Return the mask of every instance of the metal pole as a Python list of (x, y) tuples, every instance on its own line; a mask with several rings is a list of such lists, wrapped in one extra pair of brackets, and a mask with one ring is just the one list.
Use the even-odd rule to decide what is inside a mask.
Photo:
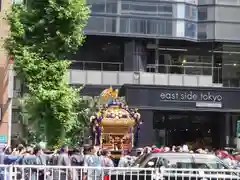
[(155, 73), (158, 73), (159, 71), (159, 50), (158, 49), (159, 41), (157, 38), (155, 41), (156, 48), (154, 49), (155, 51)]

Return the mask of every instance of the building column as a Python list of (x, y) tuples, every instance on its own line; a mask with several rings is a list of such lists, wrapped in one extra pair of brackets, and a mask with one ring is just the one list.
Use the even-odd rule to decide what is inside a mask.
[(153, 111), (151, 110), (140, 110), (139, 112), (141, 115), (141, 119), (143, 122), (141, 126), (140, 124), (139, 138), (138, 143), (138, 147), (143, 147), (152, 145), (156, 142), (155, 139), (156, 139), (155, 134), (153, 127)]
[(132, 41), (125, 43), (124, 48), (124, 71), (145, 71), (146, 69), (147, 62), (146, 61), (146, 50), (142, 43), (141, 42), (137, 42), (133, 40), (134, 41)]
[(121, 4), (122, 4), (121, 0), (118, 0), (117, 3), (117, 10), (116, 25), (116, 33), (119, 33), (120, 31), (120, 22), (121, 8)]
[(158, 73), (159, 71), (159, 48), (158, 50), (159, 45), (159, 41), (160, 40), (156, 39), (155, 44), (156, 45), (155, 52), (155, 73)]
[(230, 127), (231, 121), (231, 114), (229, 113), (225, 113), (225, 118), (224, 122), (225, 126), (224, 125), (225, 129), (224, 130), (225, 134), (224, 132), (225, 136), (225, 146), (228, 147), (230, 146), (231, 142), (231, 136), (230, 131), (231, 133), (230, 129), (231, 125)]

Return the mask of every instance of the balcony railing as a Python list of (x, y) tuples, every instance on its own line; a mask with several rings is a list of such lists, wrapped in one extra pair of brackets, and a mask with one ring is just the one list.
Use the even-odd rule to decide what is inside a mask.
[(200, 75), (211, 75), (215, 72), (214, 71), (221, 73), (222, 68), (220, 67), (202, 66), (198, 65), (192, 66), (194, 65), (172, 65), (152, 64), (148, 64), (147, 67), (147, 72), (155, 72), (162, 73), (179, 74), (183, 74)]
[(211, 87), (215, 86), (219, 87), (223, 86), (220, 84), (216, 84), (212, 82), (212, 76), (191, 75), (181, 74), (171, 74), (155, 73), (143, 72), (123, 71), (119, 72), (119, 71), (103, 71), (81, 70), (76, 70), (72, 69), (70, 70), (69, 71), (69, 83), (72, 84), (80, 84), (103, 85), (116, 85), (131, 84), (154, 85), (165, 85), (188, 86), (207, 86)]
[(103, 70), (112, 71), (123, 71), (124, 69), (123, 67), (123, 63), (119, 62), (107, 62), (91, 61), (78, 61), (74, 60), (71, 65), (70, 67), (71, 69), (86, 70), (94, 70), (105, 71)]
[[(182, 65), (164, 65), (148, 64), (145, 69), (146, 72), (154, 73), (169, 74), (178, 74), (187, 75), (212, 76), (213, 78), (213, 82), (216, 83), (221, 83), (222, 81), (222, 68), (220, 67), (201, 66), (197, 65), (196, 66)], [(108, 62), (88, 61), (73, 61), (71, 65), (70, 69), (87, 70), (102, 71), (124, 71), (124, 64), (120, 62)]]
[(181, 65), (164, 65), (148, 64), (146, 70), (148, 72), (168, 74), (177, 74), (194, 75), (213, 76), (213, 82), (216, 83), (221, 83), (222, 81), (222, 67), (201, 66), (197, 65), (198, 66)]

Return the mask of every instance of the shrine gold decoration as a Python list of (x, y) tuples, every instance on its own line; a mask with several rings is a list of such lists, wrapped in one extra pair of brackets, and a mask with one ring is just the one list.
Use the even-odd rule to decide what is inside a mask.
[(137, 111), (137, 109), (129, 109), (126, 103), (122, 99), (118, 97), (118, 90), (111, 87), (104, 90), (100, 95), (100, 110), (93, 115), (90, 119), (92, 126), (93, 130), (94, 144), (102, 147), (103, 148), (109, 148), (115, 150), (131, 149), (133, 140), (134, 127), (139, 126), (140, 122), (140, 115)]

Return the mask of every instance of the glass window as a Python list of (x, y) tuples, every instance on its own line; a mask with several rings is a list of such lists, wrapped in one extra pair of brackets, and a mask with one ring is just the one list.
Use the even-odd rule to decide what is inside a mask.
[(173, 12), (172, 8), (172, 4), (160, 4), (162, 5), (158, 5), (158, 12), (159, 14), (164, 13), (168, 13), (172, 14), (172, 10)]
[(116, 32), (116, 18), (105, 18), (106, 32)]
[(16, 76), (14, 76), (14, 80), (12, 81), (14, 81), (13, 85), (13, 89), (16, 91), (19, 91), (20, 93), (21, 89), (21, 83), (20, 79)]
[(172, 28), (173, 24), (172, 26), (173, 22), (174, 21), (166, 21), (166, 35), (171, 35), (172, 37)]
[(198, 1), (198, 5), (209, 5), (214, 4), (214, 0), (200, 0), (202, 1)]
[(198, 20), (207, 20), (208, 18), (208, 8), (206, 7), (199, 7), (198, 12)]
[(186, 5), (185, 8), (185, 18), (193, 20), (197, 20), (197, 7), (196, 6)]
[[(84, 70), (99, 70), (118, 71), (121, 67), (121, 63), (123, 59), (124, 53), (123, 55), (124, 46), (123, 42), (119, 41), (115, 41), (115, 39), (113, 38), (106, 38), (99, 36), (93, 37), (89, 36), (86, 40), (83, 47), (79, 49), (78, 53), (73, 58), (80, 60)], [(91, 54), (91, 56), (88, 55)]]
[(100, 32), (104, 32), (104, 18), (102, 17), (95, 17), (93, 16), (89, 18), (88, 23), (86, 27), (86, 31), (91, 31)]
[(137, 166), (143, 163), (146, 158), (147, 158), (148, 154), (144, 154), (144, 155), (139, 156), (132, 165), (132, 167)]
[(207, 24), (198, 24), (198, 38), (201, 39), (206, 39), (207, 37)]
[(161, 35), (172, 35), (172, 21), (164, 20), (160, 20), (160, 22), (159, 20), (157, 24), (158, 26), (158, 34)]
[(204, 156), (202, 157), (195, 157), (194, 159), (196, 166), (196, 168), (207, 169), (225, 169), (228, 167), (222, 163), (220, 159), (215, 156), (209, 157), (211, 156), (204, 157)]
[(22, 119), (21, 114), (19, 109), (13, 109), (12, 112), (12, 122), (14, 123), (18, 123), (21, 119), (21, 117)]
[(120, 23), (120, 32), (125, 33), (136, 33), (141, 34), (158, 35), (172, 35), (172, 21), (168, 20), (156, 20), (137, 18), (121, 18)]
[(185, 36), (188, 37), (192, 38), (196, 38), (197, 32), (197, 24), (192, 22), (186, 22), (185, 25)]
[(191, 157), (181, 156), (170, 156), (166, 158), (162, 158), (164, 159), (162, 160), (165, 167), (168, 168), (185, 168), (189, 169), (193, 167), (193, 163)]
[(129, 33), (129, 26), (130, 22), (129, 24), (130, 19), (128, 18), (121, 18), (120, 21), (120, 32), (123, 33)]
[(106, 7), (106, 12), (109, 13), (117, 13), (117, 3), (115, 2), (107, 2)]
[(122, 8), (121, 6), (122, 10), (127, 10), (125, 11), (131, 10), (131, 5), (128, 3), (122, 3)]
[(156, 13), (157, 9), (157, 7), (153, 5), (141, 4), (132, 4), (131, 9), (131, 10), (136, 11), (145, 12), (149, 12), (152, 13), (150, 12)]
[(94, 13), (104, 13), (105, 11), (105, 2), (97, 2), (99, 3), (96, 2), (90, 5), (91, 8), (91, 11)]
[(238, 5), (239, 4), (239, 0), (217, 0), (216, 3), (217, 5), (221, 4), (222, 5)]
[(156, 35), (157, 34), (158, 22), (157, 20), (148, 20), (147, 23), (147, 34), (155, 34)]
[(131, 22), (130, 29), (131, 33), (133, 33), (146, 34), (147, 27), (146, 29), (147, 24), (145, 19), (132, 19), (130, 20)]
[(164, 4), (156, 5), (158, 4), (153, 4), (147, 3), (149, 4), (143, 3), (138, 3), (128, 2), (124, 2), (126, 3), (122, 3), (122, 13), (125, 14), (136, 14), (149, 15), (151, 16), (156, 15), (169, 16), (167, 17), (172, 16), (172, 5), (170, 4)]

